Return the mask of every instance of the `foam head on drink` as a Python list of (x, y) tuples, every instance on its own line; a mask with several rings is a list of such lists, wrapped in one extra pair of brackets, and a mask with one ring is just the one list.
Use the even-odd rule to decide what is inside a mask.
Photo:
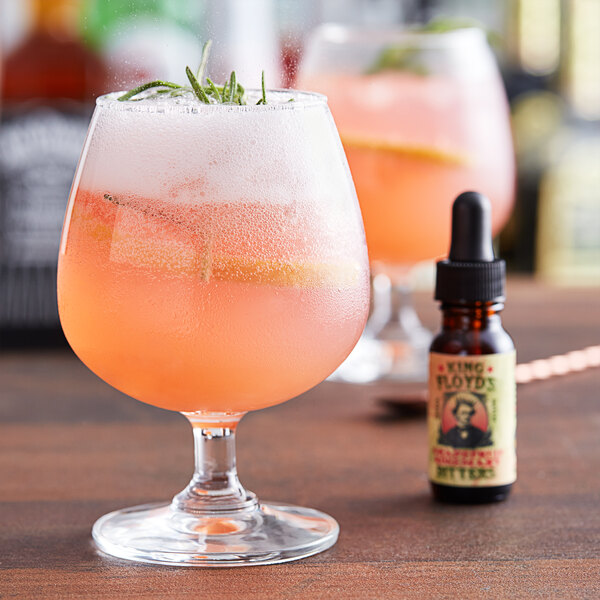
[(185, 98), (118, 103), (115, 94), (100, 98), (72, 189), (60, 252), (58, 288), (60, 319), (70, 344), (84, 363), (109, 384), (141, 401), (178, 411), (247, 411), (281, 402), (314, 386), (338, 366), (353, 347), (363, 328), (368, 297), (366, 245), (355, 242), (365, 237), (353, 190), (337, 134), (324, 100), (313, 94), (272, 94), (268, 106), (201, 105)]

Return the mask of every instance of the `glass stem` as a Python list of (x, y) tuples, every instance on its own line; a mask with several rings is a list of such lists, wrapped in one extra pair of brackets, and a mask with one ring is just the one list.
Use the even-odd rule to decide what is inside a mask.
[(385, 327), (392, 317), (392, 300), (391, 296), (392, 290), (392, 283), (390, 278), (384, 273), (379, 273), (372, 277), (371, 284), (372, 296), (371, 294), (372, 307), (371, 314), (368, 321), (367, 330), (370, 335), (375, 336)]
[(412, 297), (412, 291), (408, 284), (404, 283), (393, 285), (391, 292), (391, 310), (392, 316), (391, 320), (395, 322), (403, 330), (409, 332), (420, 330), (422, 326), (413, 304)]
[(407, 341), (417, 346), (428, 345), (431, 335), (422, 325), (413, 304), (412, 293), (408, 271), (397, 269), (393, 278), (386, 273), (380, 272), (372, 279), (372, 293), (373, 307), (369, 321), (369, 333), (378, 339), (385, 340)]
[(172, 507), (174, 510), (197, 514), (206, 513), (217, 513), (244, 510), (255, 507), (257, 503), (255, 495), (245, 490), (239, 481), (236, 468), (235, 433), (237, 426), (244, 413), (224, 414), (185, 413), (193, 428), (195, 455), (195, 468), (193, 477), (188, 486), (173, 499)]

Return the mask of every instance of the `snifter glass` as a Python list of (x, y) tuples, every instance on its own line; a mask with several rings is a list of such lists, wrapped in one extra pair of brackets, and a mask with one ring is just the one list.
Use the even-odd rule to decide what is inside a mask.
[[(64, 225), (59, 259), (58, 290), (60, 318), (68, 341), (83, 362), (109, 384), (140, 401), (183, 413), (192, 425), (195, 444), (195, 472), (188, 487), (168, 502), (126, 508), (101, 517), (92, 528), (97, 547), (109, 554), (131, 560), (179, 565), (226, 566), (278, 563), (308, 556), (330, 547), (339, 536), (336, 520), (316, 510), (277, 503), (263, 503), (241, 485), (236, 472), (234, 435), (239, 421), (247, 411), (265, 408), (301, 394), (327, 377), (346, 358), (361, 334), (368, 313), (369, 287), (368, 261), (361, 216), (344, 153), (324, 96), (309, 93), (267, 92), (267, 105), (206, 105), (186, 97), (119, 102), (116, 93), (99, 98), (74, 182)], [(261, 96), (248, 92), (254, 102)]]
[(492, 228), (496, 235), (507, 221), (513, 205), (515, 169), (507, 100), (496, 62), (481, 28), (468, 27), (441, 32), (422, 29), (351, 27), (329, 24), (317, 28), (309, 38), (299, 70), (298, 86), (326, 94), (346, 151), (362, 210), (373, 273), (373, 309), (364, 337), (336, 375), (339, 379), (363, 383), (378, 379), (426, 381), (430, 335), (420, 322), (411, 302), (411, 278), (416, 264), (445, 256), (449, 248), (451, 204), (458, 194), (471, 190), (482, 192), (492, 201)]

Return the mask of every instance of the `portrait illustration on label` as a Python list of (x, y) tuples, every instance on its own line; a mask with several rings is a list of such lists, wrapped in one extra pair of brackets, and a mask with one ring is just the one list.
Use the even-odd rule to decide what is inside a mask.
[(457, 393), (446, 393), (444, 399), (443, 414), (441, 422), (438, 443), (456, 448), (472, 448), (489, 446), (493, 444), (485, 401), (485, 396), (470, 392), (459, 392)]

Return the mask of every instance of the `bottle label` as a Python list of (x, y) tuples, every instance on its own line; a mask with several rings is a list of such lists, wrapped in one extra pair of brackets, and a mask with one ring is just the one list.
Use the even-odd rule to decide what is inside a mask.
[(0, 262), (13, 266), (26, 267), (56, 266), (62, 224), (70, 188), (87, 129), (87, 120), (79, 115), (60, 112), (47, 108), (40, 108), (25, 115), (2, 121), (0, 134)]
[(515, 374), (516, 352), (512, 351), (507, 353), (470, 356), (430, 353), (428, 420), (429, 442), (429, 480), (439, 484), (460, 487), (486, 487), (512, 484), (516, 479), (516, 391)]
[(56, 296), (56, 271), (61, 229), (70, 188), (87, 129), (87, 120), (76, 112), (60, 111), (45, 107), (39, 107), (33, 110), (3, 118), (0, 127), (0, 328), (7, 326), (58, 327), (58, 314)]

